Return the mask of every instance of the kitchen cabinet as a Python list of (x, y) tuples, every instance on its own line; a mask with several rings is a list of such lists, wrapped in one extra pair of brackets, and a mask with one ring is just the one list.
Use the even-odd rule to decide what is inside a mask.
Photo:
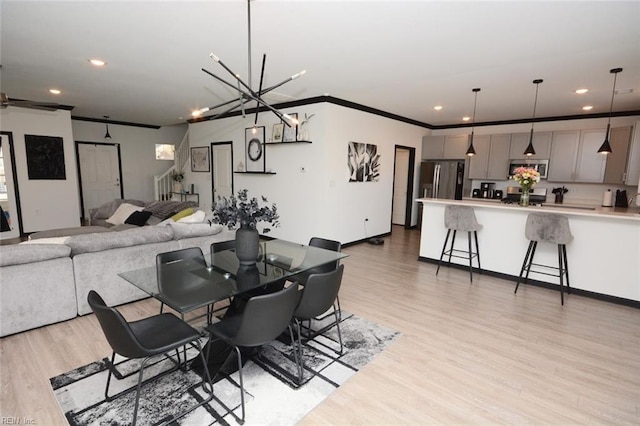
[(497, 135), (485, 135), (474, 137), (474, 146), (476, 153), (469, 161), (469, 179), (475, 179), (502, 180), (508, 180), (508, 174), (511, 134), (499, 134)]
[(602, 144), (606, 136), (605, 130), (585, 130), (581, 132), (581, 137), (577, 160), (574, 182), (597, 183), (603, 183), (606, 161), (606, 156), (598, 153), (597, 151)]
[(640, 179), (640, 121), (635, 123), (633, 134), (633, 138), (631, 143), (627, 165), (625, 184), (628, 185), (633, 186), (637, 185)]
[(548, 181), (567, 182), (573, 182), (575, 166), (580, 140), (580, 131), (562, 131), (560, 132), (553, 132), (551, 151), (549, 160)]
[(533, 159), (550, 159), (552, 132), (540, 132), (538, 133), (534, 132), (533, 143), (536, 154), (528, 157), (524, 153), (529, 143), (530, 133), (520, 133), (511, 135), (510, 146), (510, 153), (509, 158), (511, 159), (520, 160), (528, 158)]
[(602, 183), (604, 178), (605, 156), (597, 153), (597, 151), (604, 140), (605, 131), (601, 129), (595, 130), (553, 132), (553, 139), (549, 164), (548, 181), (565, 182)]
[(465, 159), (469, 135), (464, 135), (434, 136), (424, 136), (422, 142), (422, 159), (425, 160), (452, 159)]
[(621, 184), (625, 183), (628, 157), (632, 133), (632, 126), (626, 126), (611, 129), (609, 140), (612, 148), (612, 152), (606, 156), (606, 161), (604, 179), (604, 183), (609, 184)]

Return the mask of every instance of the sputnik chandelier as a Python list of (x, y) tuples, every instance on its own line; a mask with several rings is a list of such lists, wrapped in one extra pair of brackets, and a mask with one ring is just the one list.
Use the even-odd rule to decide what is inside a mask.
[(268, 109), (273, 113), (288, 126), (294, 125), (298, 124), (298, 120), (280, 111), (269, 104), (263, 97), (266, 94), (290, 81), (294, 80), (307, 72), (304, 70), (291, 76), (280, 82), (272, 86), (265, 88), (262, 87), (266, 60), (266, 54), (263, 54), (259, 87), (257, 91), (252, 90), (251, 63), (251, 0), (247, 0), (248, 40), (248, 83), (241, 79), (239, 75), (231, 70), (220, 58), (213, 53), (210, 53), (209, 57), (231, 75), (235, 81), (230, 82), (203, 68), (201, 70), (215, 79), (237, 91), (238, 97), (222, 103), (209, 107), (205, 107), (192, 112), (192, 116), (196, 118), (213, 111), (218, 110), (223, 107), (228, 106), (228, 108), (210, 117), (213, 118), (220, 117), (241, 107), (242, 116), (246, 118), (245, 109), (246, 102), (256, 101), (255, 112), (254, 128), (257, 124), (260, 107)]

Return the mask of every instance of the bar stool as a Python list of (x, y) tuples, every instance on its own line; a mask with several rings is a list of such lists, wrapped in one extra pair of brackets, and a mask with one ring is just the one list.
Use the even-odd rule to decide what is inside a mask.
[[(564, 286), (563, 277), (566, 277), (567, 292), (570, 294), (570, 287), (567, 260), (566, 244), (574, 240), (570, 230), (568, 218), (562, 215), (550, 213), (530, 213), (527, 218), (525, 233), (526, 238), (530, 240), (529, 245), (514, 292), (515, 294), (522, 279), (525, 270), (524, 282), (526, 283), (532, 266), (536, 266), (558, 271), (557, 275), (552, 273), (537, 271), (532, 272), (540, 274), (559, 277), (561, 298), (561, 304), (564, 305)], [(558, 252), (558, 267), (533, 263), (533, 260), (538, 242), (557, 244)]]
[[(469, 264), (470, 281), (472, 282), (473, 278), (472, 273), (472, 261), (473, 257), (477, 257), (478, 270), (481, 271), (477, 231), (483, 228), (477, 221), (473, 208), (468, 206), (448, 205), (445, 208), (444, 220), (446, 229), (448, 229), (436, 272), (437, 276), (439, 271), (443, 257), (448, 254), (448, 263), (450, 267), (452, 257), (463, 258), (468, 258)], [(468, 250), (453, 249), (457, 231), (466, 231), (468, 238)], [(475, 253), (472, 251), (471, 232), (475, 240)], [(450, 248), (447, 251), (447, 244), (452, 230), (453, 232)], [(468, 256), (462, 256), (455, 253), (464, 253)]]

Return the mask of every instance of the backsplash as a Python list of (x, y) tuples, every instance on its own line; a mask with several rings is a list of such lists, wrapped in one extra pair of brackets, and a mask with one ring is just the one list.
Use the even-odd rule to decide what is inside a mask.
[[(569, 204), (582, 204), (598, 206), (601, 205), (604, 193), (608, 188), (615, 194), (615, 190), (626, 190), (629, 198), (639, 191), (639, 187), (620, 185), (597, 184), (575, 183), (567, 183), (549, 182), (542, 180), (535, 186), (538, 188), (547, 188), (547, 202), (554, 202), (554, 194), (552, 194), (553, 188), (565, 186), (569, 191), (564, 196), (564, 203)], [(493, 189), (502, 190), (506, 192), (506, 188), (510, 186), (518, 186), (516, 182), (511, 179), (506, 181), (494, 181)], [(472, 180), (472, 188), (480, 188), (480, 182), (487, 182), (487, 180)], [(633, 204), (635, 204), (640, 196), (638, 196)], [(471, 196), (469, 193), (464, 196)]]

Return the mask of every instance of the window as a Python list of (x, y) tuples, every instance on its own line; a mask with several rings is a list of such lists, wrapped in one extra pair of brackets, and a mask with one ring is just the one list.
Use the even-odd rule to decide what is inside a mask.
[(174, 160), (175, 145), (171, 144), (156, 144), (155, 148), (156, 160)]

